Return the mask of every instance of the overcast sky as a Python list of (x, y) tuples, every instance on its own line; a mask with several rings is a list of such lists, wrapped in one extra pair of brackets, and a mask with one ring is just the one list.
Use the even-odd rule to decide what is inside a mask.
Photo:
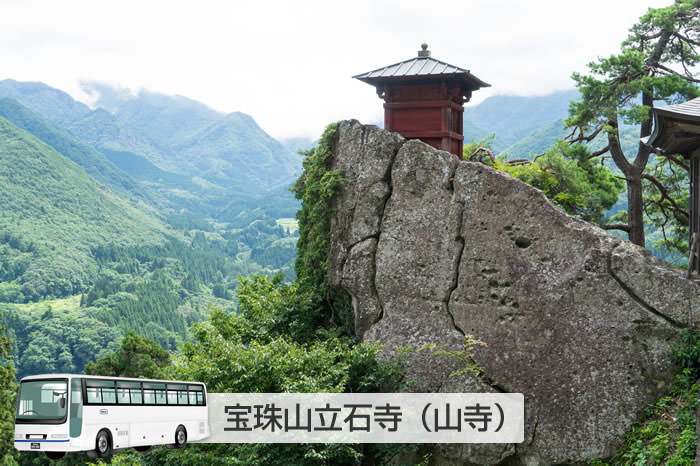
[(650, 7), (668, 6), (672, 0), (490, 0), (469, 0), (239, 1), (171, 0), (67, 1), (0, 0), (0, 78), (42, 82), (66, 91), (79, 100), (87, 100), (78, 84), (81, 79), (103, 81), (135, 91), (141, 88), (190, 97), (223, 112), (241, 111), (252, 115), (264, 130), (278, 138), (301, 136), (316, 138), (328, 122), (349, 118), (371, 123), (382, 120), (383, 108), (372, 87), (350, 76), (414, 57), (422, 42), (428, 42), (433, 57), (467, 69), (493, 87), (475, 92), (472, 104), (494, 94), (538, 95), (572, 88), (571, 72), (584, 70), (588, 61), (617, 51), (629, 28)]

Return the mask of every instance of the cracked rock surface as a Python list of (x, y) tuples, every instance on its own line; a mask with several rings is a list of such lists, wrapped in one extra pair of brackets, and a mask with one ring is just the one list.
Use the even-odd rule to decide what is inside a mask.
[[(411, 346), (406, 377), (416, 382), (411, 390), (455, 392), (500, 391), (525, 393), (526, 410), (525, 443), (517, 445), (475, 445), (436, 447), (433, 456), (447, 464), (545, 464), (572, 463), (614, 455), (624, 434), (654, 400), (669, 388), (675, 369), (669, 357), (670, 343), (690, 324), (700, 329), (700, 288), (668, 264), (650, 256), (647, 251), (557, 209), (538, 190), (481, 164), (457, 161), (451, 154), (354, 121), (340, 123), (332, 169), (340, 169), (346, 181), (336, 199), (329, 252), (329, 284), (346, 289), (352, 297), (357, 335), (367, 341), (382, 341), (388, 358), (400, 347)], [(458, 366), (454, 359), (432, 357), (429, 351), (415, 351), (428, 342), (453, 350), (461, 349), (466, 333), (489, 345), (474, 347), (474, 359), (484, 370), (484, 377), (472, 375), (449, 376)]]

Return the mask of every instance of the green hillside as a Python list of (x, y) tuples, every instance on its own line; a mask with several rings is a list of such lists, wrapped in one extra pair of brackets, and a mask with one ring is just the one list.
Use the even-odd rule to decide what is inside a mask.
[[(287, 189), (301, 169), (301, 157), (265, 133), (250, 116), (239, 113), (221, 114), (196, 101), (180, 96), (170, 96), (144, 91), (135, 94), (101, 83), (83, 83), (85, 90), (93, 95), (97, 108), (93, 110), (71, 98), (68, 94), (40, 83), (28, 83), (6, 80), (0, 82), (0, 97), (9, 97), (71, 132), (83, 142), (105, 155), (110, 162), (136, 180), (143, 190), (154, 193), (163, 207), (179, 211), (183, 209), (196, 216), (216, 218), (224, 210), (226, 218), (234, 217), (250, 206), (255, 209), (259, 200), (266, 200), (268, 216), (282, 211), (286, 217), (297, 208), (297, 203)], [(269, 199), (271, 191), (275, 191), (273, 199)], [(84, 168), (91, 173), (87, 163)]]
[[(201, 163), (210, 157), (214, 161), (199, 173), (191, 164), (170, 172), (153, 163), (179, 165), (175, 155), (142, 131), (104, 109), (91, 110), (73, 101), (67, 94), (37, 83), (0, 82), (0, 95), (11, 92), (23, 102), (2, 98), (0, 104), (0, 135), (0, 320), (12, 338), (17, 376), (43, 372), (81, 372), (87, 362), (112, 348), (125, 333), (133, 330), (170, 350), (190, 338), (189, 326), (207, 316), (209, 306), (234, 311), (233, 292), (241, 275), (282, 273), (292, 280), (297, 230), (281, 226), (276, 219), (293, 217), (299, 202), (287, 191), (297, 167), (291, 154), (244, 115), (220, 116), (198, 129), (197, 140), (177, 154)], [(172, 130), (177, 121), (196, 120), (204, 106), (187, 101), (149, 96), (141, 108), (161, 102), (159, 121), (146, 129), (151, 132)], [(168, 225), (138, 208), (143, 199)], [(253, 177), (259, 160), (261, 176)], [(186, 107), (194, 107), (194, 114), (188, 117)], [(23, 104), (35, 105), (32, 111)]]
[(140, 154), (159, 167), (166, 170), (174, 168), (169, 156), (155, 147), (146, 135), (117, 118), (106, 110), (99, 108), (84, 115), (80, 118), (67, 123), (66, 127), (83, 141), (101, 151), (105, 149), (117, 151), (125, 151)]
[(100, 183), (106, 186), (117, 195), (124, 198), (140, 199), (151, 203), (155, 202), (151, 194), (146, 192), (137, 182), (107, 159), (104, 155), (81, 141), (67, 131), (48, 120), (11, 99), (0, 99), (0, 115), (16, 126), (32, 134), (57, 151), (85, 169), (87, 173)]
[(112, 244), (125, 246), (163, 243), (165, 228), (161, 223), (115, 195), (107, 187), (101, 187), (83, 169), (35, 137), (0, 117), (0, 204), (4, 207), (0, 211), (0, 283), (0, 300), (7, 300), (8, 294), (21, 293), (25, 299), (32, 300), (42, 296), (66, 296), (82, 291), (91, 283), (97, 270), (97, 265), (90, 252), (99, 245)]
[[(121, 147), (115, 147), (115, 143), (97, 139), (88, 133), (87, 125), (82, 125), (79, 131), (81, 135), (99, 148), (136, 153), (144, 156), (161, 169), (200, 178), (207, 182), (197, 182), (206, 191), (215, 191), (221, 187), (228, 193), (236, 193), (242, 190), (251, 193), (261, 193), (280, 186), (289, 186), (300, 170), (301, 160), (299, 156), (263, 131), (249, 115), (237, 112), (226, 114), (219, 113), (201, 103), (182, 96), (170, 96), (143, 90), (136, 94), (99, 82), (83, 82), (84, 89), (98, 97), (94, 104), (99, 107), (90, 117), (90, 125), (97, 133), (105, 135), (113, 142), (119, 134), (105, 134), (108, 127), (105, 113), (109, 114), (113, 127), (118, 121), (122, 136), (117, 140)], [(147, 142), (147, 146), (124, 146), (124, 139), (138, 143)]]
[(464, 129), (465, 141), (469, 141), (473, 136), (480, 140), (485, 134), (472, 134), (475, 129), (485, 130), (486, 135), (495, 133), (494, 149), (499, 152), (537, 131), (567, 116), (569, 102), (578, 98), (578, 92), (574, 90), (553, 93), (543, 96), (493, 96), (486, 99), (478, 105), (465, 107), (464, 116)]
[(501, 151), (507, 153), (512, 158), (523, 158), (527, 157), (531, 154), (539, 154), (544, 152), (555, 144), (556, 141), (565, 137), (568, 133), (564, 128), (564, 124), (563, 119), (558, 119), (538, 129), (511, 145)]
[(281, 186), (289, 186), (300, 167), (301, 157), (288, 151), (285, 147), (262, 130), (250, 116), (236, 112), (228, 115), (201, 131), (186, 143), (175, 149), (175, 158), (178, 165), (186, 170), (191, 170), (208, 180), (219, 184), (232, 183), (236, 188), (254, 192), (264, 187), (264, 191)]

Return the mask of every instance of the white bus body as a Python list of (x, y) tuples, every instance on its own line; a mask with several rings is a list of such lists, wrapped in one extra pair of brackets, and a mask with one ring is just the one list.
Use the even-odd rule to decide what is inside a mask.
[(65, 374), (48, 374), (25, 377), (20, 381), (15, 414), (15, 447), (21, 451), (45, 451), (49, 457), (57, 458), (66, 452), (87, 452), (91, 456), (107, 457), (113, 450), (133, 447), (140, 449), (163, 444), (181, 447), (188, 441), (200, 440), (209, 436), (208, 414), (206, 387), (203, 383)]

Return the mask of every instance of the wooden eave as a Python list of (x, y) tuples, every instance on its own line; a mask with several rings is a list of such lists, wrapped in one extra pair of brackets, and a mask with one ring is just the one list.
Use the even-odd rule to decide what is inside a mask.
[(653, 131), (647, 142), (651, 146), (662, 150), (663, 152), (671, 154), (681, 154), (687, 157), (693, 152), (700, 148), (700, 115), (679, 113), (679, 112), (666, 110), (662, 107), (653, 109), (654, 119), (655, 122)]

